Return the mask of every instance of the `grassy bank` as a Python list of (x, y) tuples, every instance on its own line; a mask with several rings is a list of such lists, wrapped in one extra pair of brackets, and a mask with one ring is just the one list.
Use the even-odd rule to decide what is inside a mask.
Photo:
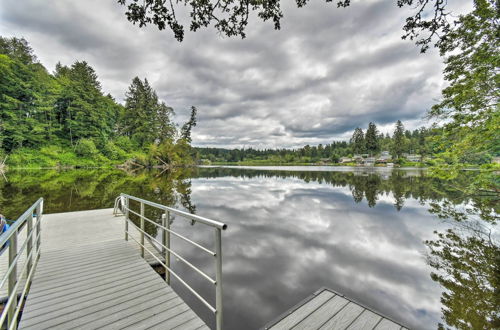
[(128, 153), (118, 148), (112, 152), (105, 154), (91, 147), (86, 150), (55, 146), (49, 146), (38, 149), (21, 148), (16, 150), (8, 156), (6, 164), (10, 168), (28, 168), (32, 169), (41, 168), (80, 167), (112, 167), (119, 164), (123, 164), (126, 160), (143, 156), (143, 153)]

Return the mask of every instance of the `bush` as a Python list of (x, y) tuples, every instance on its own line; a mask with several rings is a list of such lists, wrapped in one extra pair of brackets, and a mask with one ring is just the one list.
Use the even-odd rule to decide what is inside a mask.
[(111, 160), (115, 160), (124, 159), (127, 157), (127, 153), (111, 141), (108, 141), (104, 146), (102, 151), (105, 156)]
[(75, 151), (75, 152), (78, 156), (92, 158), (96, 158), (99, 153), (99, 152), (94, 143), (91, 139), (81, 139), (76, 146)]
[(126, 152), (131, 152), (137, 150), (138, 147), (129, 137), (125, 136), (120, 136), (114, 141), (115, 145), (119, 147), (121, 149)]

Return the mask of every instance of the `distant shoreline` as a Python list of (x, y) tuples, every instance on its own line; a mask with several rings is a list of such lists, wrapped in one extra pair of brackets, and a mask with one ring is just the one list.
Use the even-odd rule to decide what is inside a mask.
[(305, 170), (302, 168), (313, 168), (316, 170), (334, 171), (337, 170), (341, 171), (344, 170), (377, 170), (387, 171), (391, 170), (414, 170), (425, 171), (429, 169), (426, 167), (392, 167), (370, 166), (350, 166), (328, 165), (316, 165), (312, 164), (304, 165), (289, 164), (271, 165), (230, 165), (214, 164), (212, 165), (198, 165), (198, 167), (203, 168), (223, 168), (246, 169), (253, 169), (276, 170), (289, 170), (294, 171)]

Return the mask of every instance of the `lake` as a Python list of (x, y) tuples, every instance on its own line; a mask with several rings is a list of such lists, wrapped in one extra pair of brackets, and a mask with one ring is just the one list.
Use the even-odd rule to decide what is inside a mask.
[[(39, 197), (45, 197), (45, 213), (63, 212), (112, 207), (114, 200), (121, 192), (185, 210), (227, 223), (229, 227), (223, 234), (225, 329), (258, 329), (321, 287), (331, 288), (411, 328), (420, 329), (438, 328), (440, 324), (456, 327), (488, 328), (487, 321), (498, 316), (493, 293), (499, 268), (498, 252), (499, 232), (495, 222), (498, 218), (498, 201), (479, 196), (467, 196), (460, 188), (465, 187), (476, 173), (468, 171), (450, 182), (435, 178), (418, 169), (315, 167), (202, 167), (172, 172), (88, 169), (60, 171), (53, 170), (11, 171), (6, 173), (7, 181), (0, 179), (0, 212), (10, 219), (16, 218)], [(214, 234), (201, 224), (192, 224), (178, 218), (173, 221), (172, 228), (210, 246)], [(210, 274), (214, 274), (212, 261), (189, 246), (173, 239), (172, 246), (183, 256)], [(214, 288), (174, 259), (172, 267), (213, 303)], [(174, 280), (173, 287), (208, 322), (213, 322), (211, 314)]]

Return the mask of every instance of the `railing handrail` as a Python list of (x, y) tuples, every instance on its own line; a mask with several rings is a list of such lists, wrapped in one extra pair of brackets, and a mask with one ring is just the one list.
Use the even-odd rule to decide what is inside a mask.
[(227, 225), (224, 223), (206, 218), (193, 214), (179, 210), (160, 204), (139, 198), (137, 197), (122, 193), (120, 195), (128, 198), (145, 204), (159, 209), (162, 209), (189, 219), (214, 227), (224, 230), (227, 228)]
[(43, 206), (43, 198), (40, 198), (29, 208), (19, 217), (17, 219), (10, 227), (8, 230), (0, 235), (0, 247), (1, 247), (5, 244), (6, 244), (13, 234), (17, 232), (20, 227), (27, 221), (28, 217), (33, 215), (33, 211), (37, 208), (39, 204)]
[[(0, 327), (3, 327), (5, 320), (7, 320), (7, 329), (12, 330), (17, 329), (17, 320), (23, 306), (25, 300), (30, 288), (32, 278), (40, 256), (41, 246), (41, 220), (43, 212), (43, 198), (40, 198), (15, 221), (6, 232), (0, 235), (0, 248), (8, 249), (8, 267), (0, 282), (0, 289), (7, 283), (8, 284), (7, 299), (2, 311), (0, 313)], [(18, 250), (18, 237), (22, 227), (26, 222), (26, 239)], [(26, 257), (24, 263), (18, 271), (18, 265), (20, 257), (26, 250)], [(26, 280), (24, 284), (19, 280), (26, 275)], [(20, 288), (22, 291), (18, 297), (18, 292)]]
[[(125, 215), (125, 240), (132, 239), (140, 246), (141, 252), (141, 256), (145, 258), (145, 252), (149, 253), (165, 270), (166, 281), (170, 285), (170, 274), (176, 278), (209, 309), (216, 315), (216, 329), (221, 330), (223, 319), (222, 290), (222, 237), (221, 232), (227, 228), (226, 224), (182, 211), (163, 205), (123, 193), (115, 199), (114, 214), (118, 216), (118, 209)], [(208, 249), (180, 234), (170, 229), (170, 215), (171, 213), (196, 222), (200, 222), (213, 228), (215, 232), (215, 252)], [(208, 274), (198, 268), (170, 248), (170, 233), (197, 247), (208, 253), (215, 258), (215, 279), (211, 278)], [(172, 254), (177, 258), (215, 286), (216, 300), (215, 307), (208, 302), (176, 273), (170, 268), (170, 254)], [(145, 220), (163, 230), (162, 243), (145, 231)], [(145, 204), (162, 211), (161, 224), (146, 217), (145, 214)], [(145, 238), (154, 246), (153, 242), (156, 242), (162, 249), (161, 255), (164, 259), (163, 261), (145, 246)], [(130, 199), (140, 203), (140, 211), (136, 212), (130, 209)], [(129, 231), (129, 221), (139, 234), (141, 239), (135, 239)], [(140, 227), (130, 220), (130, 213), (140, 218)]]

